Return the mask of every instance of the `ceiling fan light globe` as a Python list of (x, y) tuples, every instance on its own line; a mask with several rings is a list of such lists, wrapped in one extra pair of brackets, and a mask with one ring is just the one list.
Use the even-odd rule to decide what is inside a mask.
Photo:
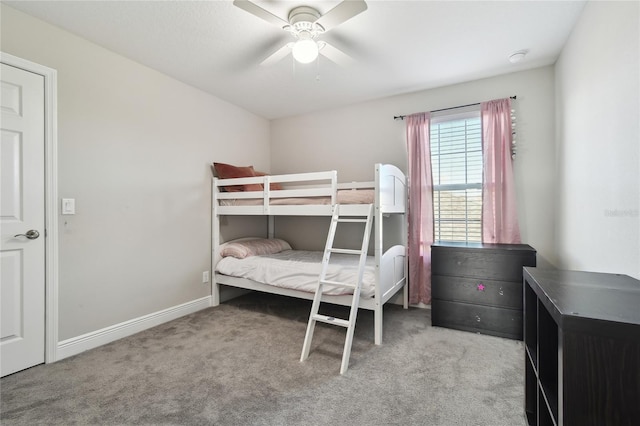
[(301, 40), (298, 40), (294, 45), (292, 49), (292, 54), (295, 60), (301, 63), (305, 64), (313, 62), (318, 56), (319, 49), (317, 44), (315, 40), (309, 39), (305, 39)]

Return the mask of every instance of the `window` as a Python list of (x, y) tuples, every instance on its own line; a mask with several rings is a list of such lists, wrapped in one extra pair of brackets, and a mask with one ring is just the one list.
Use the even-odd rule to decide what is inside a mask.
[(479, 106), (469, 111), (458, 110), (454, 113), (432, 117), (430, 132), (431, 156), (434, 190), (433, 196), (434, 206), (434, 232), (435, 241), (459, 242), (481, 242), (482, 190), (482, 133)]

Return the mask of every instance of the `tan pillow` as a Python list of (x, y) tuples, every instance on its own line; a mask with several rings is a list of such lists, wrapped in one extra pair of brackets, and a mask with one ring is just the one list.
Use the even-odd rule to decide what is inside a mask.
[[(283, 188), (281, 184), (279, 183), (270, 183), (270, 190), (282, 190)], [(265, 176), (269, 174), (263, 172), (257, 171), (254, 170), (255, 176)]]

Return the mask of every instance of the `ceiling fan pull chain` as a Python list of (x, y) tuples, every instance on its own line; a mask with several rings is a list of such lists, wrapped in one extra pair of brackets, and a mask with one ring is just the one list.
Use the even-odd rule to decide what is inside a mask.
[(317, 59), (316, 57), (317, 70), (316, 77), (316, 81), (319, 82), (320, 80), (320, 55), (318, 55)]
[(293, 78), (295, 81), (296, 77), (296, 62), (295, 57), (294, 59), (292, 55), (292, 72)]

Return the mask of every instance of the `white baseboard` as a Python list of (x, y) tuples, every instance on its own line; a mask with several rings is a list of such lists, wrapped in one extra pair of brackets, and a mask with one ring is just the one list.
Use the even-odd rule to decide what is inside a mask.
[(57, 347), (56, 360), (60, 360), (134, 334), (167, 322), (212, 306), (212, 300), (211, 295), (169, 308), (92, 332), (59, 342)]

